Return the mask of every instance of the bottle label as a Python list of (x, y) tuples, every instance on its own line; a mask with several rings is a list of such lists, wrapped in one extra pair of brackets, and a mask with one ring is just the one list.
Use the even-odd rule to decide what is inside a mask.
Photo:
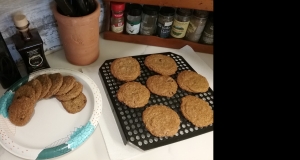
[(36, 68), (42, 65), (43, 63), (43, 59), (41, 55), (39, 54), (40, 52), (40, 48), (38, 48), (31, 50), (27, 51), (28, 61), (29, 65), (34, 68)]
[(172, 27), (171, 35), (176, 38), (183, 38), (185, 35), (189, 24), (189, 20), (188, 22), (181, 22), (175, 19), (174, 22), (174, 23)]
[(169, 37), (171, 29), (172, 22), (167, 22), (164, 24), (158, 22), (157, 31), (158, 36), (162, 38), (166, 38)]
[(155, 29), (155, 27), (154, 26), (148, 27), (142, 24), (141, 27), (141, 34), (146, 35), (152, 35), (154, 33)]
[(119, 13), (117, 14), (113, 13), (112, 15), (114, 16), (112, 17), (119, 18), (123, 16), (123, 13)]
[(121, 23), (116, 23), (111, 25), (111, 27), (112, 31), (116, 33), (120, 33), (123, 32), (124, 24), (123, 22), (119, 22)]
[(187, 29), (186, 34), (187, 39), (191, 41), (194, 41), (195, 42), (199, 40), (204, 29), (206, 22), (206, 18), (201, 18), (200, 22), (198, 23), (200, 23), (197, 27), (197, 23), (196, 25), (193, 21), (190, 21), (190, 22)]
[(129, 34), (135, 34), (139, 33), (140, 26), (140, 22), (137, 22), (135, 23), (127, 21), (126, 26), (126, 32)]

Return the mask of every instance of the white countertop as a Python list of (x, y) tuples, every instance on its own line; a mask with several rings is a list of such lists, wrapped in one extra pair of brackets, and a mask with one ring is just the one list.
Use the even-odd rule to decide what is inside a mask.
[[(123, 155), (117, 156), (120, 151), (114, 150), (113, 146), (115, 142), (109, 142), (109, 140), (105, 141), (103, 137), (109, 136), (108, 131), (107, 119), (104, 118), (106, 117), (102, 115), (98, 126), (93, 134), (80, 146), (75, 150), (63, 156), (56, 158), (56, 160), (80, 160), (84, 159), (91, 160), (109, 160), (113, 159), (142, 160), (180, 160), (184, 159), (193, 160), (199, 159), (204, 160), (213, 160), (213, 131), (191, 138), (168, 145), (142, 152), (138, 151), (135, 153), (141, 153), (128, 158), (134, 153), (125, 155), (125, 146)], [(76, 66), (67, 62), (63, 50), (61, 50), (46, 56), (49, 63), (52, 68), (67, 68), (81, 70), (88, 70), (94, 68), (99, 68), (105, 60), (119, 57), (164, 52), (173, 52), (175, 53), (180, 52), (184, 54), (189, 54), (184, 52), (191, 52), (188, 47), (183, 50), (174, 49), (144, 45), (106, 40), (100, 37), (100, 55), (97, 61), (90, 65), (86, 66)], [(188, 53), (191, 55), (197, 55), (197, 57), (190, 56), (190, 58), (195, 60), (191, 66), (197, 71), (205, 68), (204, 72), (210, 76), (210, 86), (213, 90), (213, 82), (212, 77), (213, 73), (213, 55), (199, 52)], [(24, 159), (12, 155), (0, 146), (0, 160), (22, 160)], [(95, 83), (99, 86), (103, 101), (103, 107), (107, 107), (108, 104), (106, 95), (99, 83), (95, 81)], [(0, 85), (0, 94), (1, 96), (5, 91)], [(202, 66), (198, 70), (196, 69), (197, 65)], [(98, 76), (98, 72), (94, 74)], [(103, 110), (102, 114), (106, 113)], [(110, 137), (106, 139), (113, 139)], [(114, 125), (114, 123), (108, 125)], [(119, 136), (117, 134), (113, 136)], [(202, 63), (204, 60), (205, 64)]]

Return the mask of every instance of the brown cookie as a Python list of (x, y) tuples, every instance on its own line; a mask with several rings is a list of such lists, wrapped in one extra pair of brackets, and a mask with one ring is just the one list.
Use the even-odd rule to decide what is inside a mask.
[(52, 73), (54, 74), (50, 74), (48, 75), (51, 80), (52, 84), (51, 88), (50, 88), (48, 93), (46, 94), (44, 98), (49, 98), (57, 93), (62, 85), (63, 81), (63, 76), (59, 73)]
[(39, 75), (39, 76), (35, 78), (37, 79), (41, 82), (42, 86), (42, 91), (41, 95), (39, 99), (40, 99), (44, 98), (49, 91), (52, 85), (51, 79), (49, 78), (48, 74), (41, 74), (43, 75)]
[(8, 115), (10, 122), (17, 126), (23, 126), (27, 124), (30, 120), (33, 115), (34, 111), (35, 99), (30, 98), (23, 96), (19, 98), (12, 101), (12, 104), (9, 106), (8, 111)]
[(187, 95), (181, 99), (181, 104), (180, 108), (183, 115), (183, 116), (193, 124), (198, 127), (204, 127), (209, 125), (213, 123), (213, 111), (209, 104), (205, 101), (195, 96)]
[(171, 77), (170, 76), (154, 75), (155, 76), (151, 76), (147, 79), (146, 84), (149, 90), (153, 93), (161, 96), (172, 97), (176, 92), (178, 87), (176, 81)]
[(68, 113), (74, 114), (81, 111), (85, 106), (87, 102), (86, 96), (81, 92), (78, 96), (70, 100), (61, 102), (63, 106)]
[(154, 105), (147, 107), (143, 112), (142, 119), (144, 123), (147, 130), (153, 135), (159, 137), (173, 136), (178, 132), (180, 123), (180, 119), (178, 115), (175, 111), (164, 105)]
[(143, 85), (139, 82), (127, 82), (120, 86), (120, 87), (117, 93), (117, 97), (120, 102), (125, 103), (128, 107), (133, 108), (138, 108), (143, 107), (148, 103), (150, 96), (150, 91)]
[(63, 76), (63, 82), (60, 88), (56, 94), (54, 95), (62, 95), (67, 93), (68, 92), (74, 87), (76, 80), (73, 76)]
[(18, 99), (22, 97), (27, 97), (31, 99), (36, 100), (35, 93), (35, 91), (31, 86), (27, 85), (24, 85), (20, 86), (15, 92), (13, 100)]
[(83, 89), (83, 85), (79, 82), (76, 81), (74, 87), (68, 92), (66, 94), (54, 96), (60, 101), (67, 101), (72, 99), (76, 97), (81, 93)]
[(188, 70), (183, 70), (185, 71), (180, 72), (177, 77), (177, 82), (180, 88), (187, 91), (195, 93), (204, 92), (205, 92), (208, 90), (209, 86), (209, 84), (207, 80), (204, 76), (201, 75), (196, 72)]
[(123, 57), (125, 58), (120, 58), (116, 59), (111, 63), (110, 70), (113, 76), (118, 79), (122, 81), (132, 81), (136, 79), (140, 74), (140, 67), (139, 62), (135, 59), (131, 57)]
[(32, 79), (32, 80), (26, 83), (25, 85), (31, 86), (35, 91), (35, 97), (36, 101), (38, 101), (41, 95), (42, 91), (42, 86), (41, 82), (37, 79)]
[(173, 58), (170, 57), (165, 55), (159, 54), (153, 54), (151, 55), (146, 57), (144, 63), (148, 68), (148, 69), (153, 71), (162, 75), (166, 75), (169, 76), (175, 74), (177, 70), (177, 65)]

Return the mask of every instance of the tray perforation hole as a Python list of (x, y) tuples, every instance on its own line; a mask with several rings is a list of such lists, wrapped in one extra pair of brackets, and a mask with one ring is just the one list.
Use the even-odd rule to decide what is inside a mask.
[(142, 146), (142, 142), (140, 141), (138, 141), (138, 145), (141, 146)]

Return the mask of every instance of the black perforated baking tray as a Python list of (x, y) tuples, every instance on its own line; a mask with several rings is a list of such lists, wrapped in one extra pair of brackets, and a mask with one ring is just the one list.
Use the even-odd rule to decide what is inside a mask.
[[(116, 94), (120, 86), (126, 82), (120, 81), (113, 77), (110, 71), (110, 64), (116, 59), (110, 59), (105, 61), (99, 69), (99, 76), (103, 84), (107, 95), (108, 95), (112, 110), (122, 138), (125, 145), (131, 143), (136, 146), (143, 150), (147, 150), (166, 145), (199, 135), (209, 132), (213, 130), (213, 124), (207, 127), (201, 128), (195, 126), (186, 119), (182, 114), (180, 110), (181, 98), (187, 95), (193, 95), (203, 99), (203, 100), (207, 101), (212, 108), (214, 107), (213, 102), (213, 92), (211, 88), (205, 93), (193, 93), (182, 90), (178, 85), (178, 90), (174, 96), (170, 98), (156, 95), (151, 92), (150, 98), (148, 104), (141, 108), (129, 108), (124, 104), (119, 102), (116, 96)], [(174, 137), (164, 137), (160, 138), (152, 135), (147, 130), (142, 120), (142, 114), (145, 109), (151, 105), (160, 104), (165, 105), (177, 112), (181, 121), (180, 128)], [(176, 54), (171, 52), (164, 52), (159, 54), (167, 55), (173, 58), (177, 64), (178, 68), (176, 74), (170, 76), (176, 81), (178, 73), (184, 70), (190, 70), (195, 71), (182, 56)], [(146, 81), (150, 76), (158, 74), (154, 72), (149, 70), (144, 64), (144, 59), (150, 54), (146, 55), (132, 56), (134, 58), (139, 62), (141, 69), (141, 74), (135, 81), (139, 82), (146, 86)]]

